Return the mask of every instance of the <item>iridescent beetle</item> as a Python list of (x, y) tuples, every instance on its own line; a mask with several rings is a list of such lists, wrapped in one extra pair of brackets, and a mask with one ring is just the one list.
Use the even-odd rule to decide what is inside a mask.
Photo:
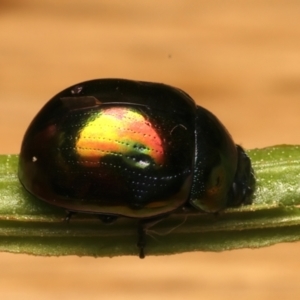
[(119, 217), (139, 218), (138, 235), (139, 257), (144, 258), (145, 238), (145, 229), (155, 222), (179, 209), (190, 206), (205, 212), (217, 212), (228, 207), (234, 207), (251, 203), (255, 182), (250, 160), (241, 147), (235, 144), (225, 128), (213, 114), (198, 105), (184, 92), (168, 85), (119, 79), (104, 79), (84, 82), (65, 89), (49, 101), (36, 116), (28, 128), (23, 141), (19, 161), (19, 179), (27, 191), (38, 198), (56, 206), (62, 207), (71, 213), (75, 212), (97, 214), (105, 222), (110, 222)]

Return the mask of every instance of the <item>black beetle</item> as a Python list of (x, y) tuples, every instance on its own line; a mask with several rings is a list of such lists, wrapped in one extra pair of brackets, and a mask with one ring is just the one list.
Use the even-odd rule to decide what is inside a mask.
[(227, 131), (217, 118), (207, 110), (199, 106), (182, 90), (163, 84), (117, 79), (102, 79), (84, 82), (68, 88), (56, 95), (44, 106), (31, 123), (24, 137), (19, 158), (19, 179), (25, 189), (38, 198), (65, 209), (70, 213), (75, 212), (97, 214), (105, 222), (110, 222), (119, 217), (139, 218), (138, 235), (139, 256), (144, 258), (145, 236), (145, 229), (154, 223), (177, 210), (189, 206), (205, 212), (214, 213), (229, 207), (234, 207), (251, 203), (255, 182), (250, 160), (241, 147), (235, 144)]

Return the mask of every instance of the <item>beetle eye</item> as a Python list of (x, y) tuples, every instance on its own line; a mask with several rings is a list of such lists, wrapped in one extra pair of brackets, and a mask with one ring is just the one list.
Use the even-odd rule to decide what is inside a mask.
[(205, 186), (205, 192), (202, 199), (198, 201), (198, 206), (205, 211), (210, 212), (215, 212), (219, 210), (223, 205), (225, 208), (226, 201), (226, 197), (223, 196), (227, 194), (226, 191), (226, 178), (225, 174), (226, 174), (224, 167), (222, 165), (213, 168), (209, 174)]
[(209, 176), (206, 187), (206, 190), (209, 195), (213, 195), (218, 193), (221, 192), (224, 181), (225, 173), (224, 169), (222, 166), (218, 166), (218, 167), (213, 168)]
[(221, 177), (219, 173), (215, 179), (214, 178), (215, 182), (215, 185), (216, 187), (221, 185)]

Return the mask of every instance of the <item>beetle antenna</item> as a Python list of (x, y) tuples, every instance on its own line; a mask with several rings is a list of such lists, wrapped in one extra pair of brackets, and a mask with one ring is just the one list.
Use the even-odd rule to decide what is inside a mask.
[(186, 221), (188, 216), (184, 216), (184, 220), (179, 223), (179, 224), (165, 232), (160, 232), (153, 230), (148, 230), (146, 231), (147, 235), (148, 235), (155, 239), (156, 240), (153, 235), (150, 234), (155, 234), (159, 236), (165, 236), (171, 233), (178, 228), (183, 225)]
[(139, 222), (138, 227), (138, 239), (137, 246), (139, 249), (139, 256), (141, 259), (145, 258), (144, 247), (145, 249), (146, 244), (145, 229), (142, 223), (143, 222)]

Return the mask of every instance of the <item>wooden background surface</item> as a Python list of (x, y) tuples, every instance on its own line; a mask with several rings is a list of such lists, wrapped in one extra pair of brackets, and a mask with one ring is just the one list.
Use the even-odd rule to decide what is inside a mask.
[[(182, 88), (200, 104), (215, 113), (232, 134), (236, 142), (247, 148), (252, 148), (284, 143), (300, 144), (300, 1), (290, 0), (246, 0), (242, 1), (220, 0), (172, 0), (167, 1), (75, 0), (71, 1), (37, 0), (1, 0), (0, 8), (0, 153), (18, 153), (22, 137), (30, 121), (44, 103), (61, 90), (77, 82), (97, 78), (113, 77), (162, 82)], [(299, 277), (300, 263), (300, 243), (279, 245), (257, 250), (241, 250), (219, 253), (193, 253), (164, 257), (149, 257), (142, 261), (135, 257), (123, 257), (111, 259), (80, 258), (76, 257), (45, 258), (0, 253), (0, 295), (2, 299), (53, 299), (57, 297), (65, 299), (224, 299), (297, 299), (300, 295)]]

